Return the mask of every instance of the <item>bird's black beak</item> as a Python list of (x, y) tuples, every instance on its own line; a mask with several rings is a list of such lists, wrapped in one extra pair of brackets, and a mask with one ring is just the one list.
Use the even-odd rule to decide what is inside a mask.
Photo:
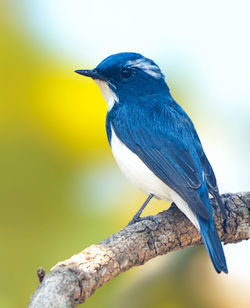
[(105, 78), (94, 69), (92, 70), (75, 70), (75, 72), (81, 75), (83, 75), (87, 77), (89, 77), (93, 79), (96, 79), (105, 81)]

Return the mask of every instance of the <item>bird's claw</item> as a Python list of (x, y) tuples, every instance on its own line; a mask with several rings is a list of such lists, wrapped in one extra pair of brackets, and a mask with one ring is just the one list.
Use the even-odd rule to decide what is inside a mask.
[(140, 216), (138, 217), (134, 216), (132, 220), (129, 222), (127, 226), (129, 226), (135, 223), (145, 220), (150, 220), (154, 222), (155, 222), (155, 223), (158, 229), (159, 225), (159, 221), (157, 217), (155, 216), (149, 215), (151, 216), (140, 217)]

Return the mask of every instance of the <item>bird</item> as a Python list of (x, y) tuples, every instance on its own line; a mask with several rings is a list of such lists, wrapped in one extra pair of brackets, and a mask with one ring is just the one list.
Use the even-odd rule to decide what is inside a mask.
[(153, 216), (141, 217), (142, 211), (153, 197), (162, 200), (171, 201), (181, 210), (200, 232), (209, 256), (217, 273), (223, 272), (228, 273), (226, 261), (222, 245), (214, 223), (211, 203), (209, 197), (209, 193), (213, 196), (220, 208), (223, 218), (226, 219), (226, 212), (220, 196), (215, 175), (203, 148), (193, 123), (190, 118), (180, 105), (175, 101), (171, 94), (164, 75), (158, 65), (152, 60), (138, 53), (132, 52), (122, 52), (108, 56), (93, 69), (82, 69), (74, 71), (81, 75), (92, 78), (98, 86), (107, 104), (106, 129), (108, 140), (114, 157), (121, 170), (128, 179), (148, 196), (145, 202), (134, 216), (129, 225), (145, 219), (158, 220)]

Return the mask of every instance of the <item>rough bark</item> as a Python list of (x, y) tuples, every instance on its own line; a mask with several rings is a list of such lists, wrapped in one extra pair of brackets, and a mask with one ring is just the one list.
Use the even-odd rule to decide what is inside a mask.
[[(140, 265), (157, 256), (183, 248), (203, 244), (199, 233), (189, 220), (173, 205), (168, 210), (158, 214), (159, 226), (157, 229), (154, 222), (146, 220), (127, 227), (105, 239), (98, 244), (90, 246), (78, 254), (73, 256), (69, 259), (61, 262), (54, 266), (49, 273), (45, 275), (44, 271), (40, 268), (38, 273), (41, 283), (34, 294), (29, 305), (30, 308), (51, 307), (71, 308), (86, 301), (97, 289), (116, 276), (134, 266)], [(222, 196), (227, 212), (228, 218), (224, 222), (220, 212), (213, 199), (211, 201), (213, 206), (215, 223), (221, 239), (225, 243), (236, 243), (250, 238), (249, 223), (250, 199), (250, 193), (225, 194)]]

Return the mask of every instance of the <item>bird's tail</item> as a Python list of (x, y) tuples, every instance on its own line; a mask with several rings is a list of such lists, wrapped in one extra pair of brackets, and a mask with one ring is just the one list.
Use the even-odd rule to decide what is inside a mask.
[(228, 270), (224, 253), (223, 248), (213, 221), (212, 220), (208, 221), (206, 221), (202, 218), (201, 217), (197, 217), (199, 222), (200, 228), (200, 232), (202, 236), (205, 246), (216, 271), (219, 273), (222, 271), (228, 274)]

